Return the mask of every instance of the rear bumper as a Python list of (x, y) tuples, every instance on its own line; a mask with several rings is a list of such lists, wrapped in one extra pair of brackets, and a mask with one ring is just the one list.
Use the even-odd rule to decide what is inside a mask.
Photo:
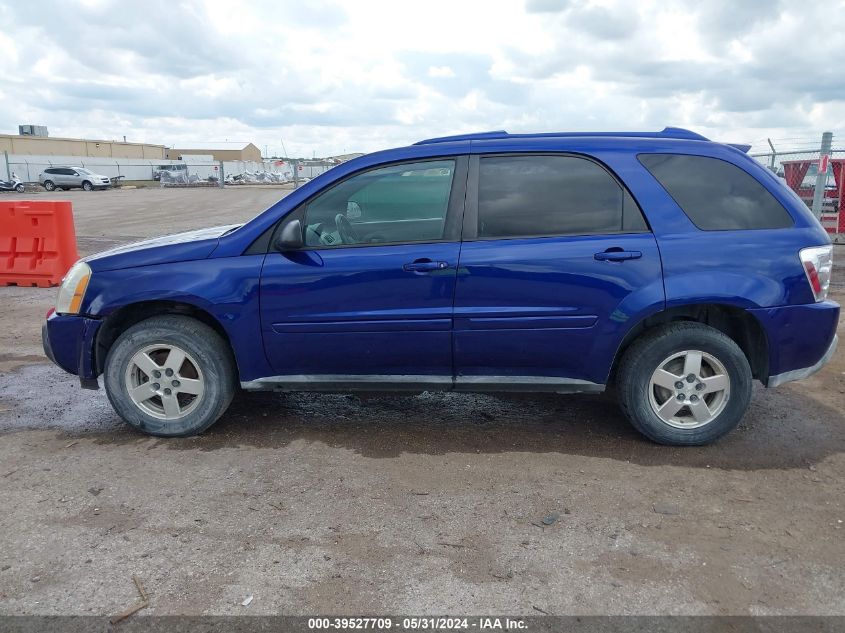
[(768, 379), (765, 383), (767, 387), (775, 387), (786, 382), (805, 378), (822, 368), (830, 359), (835, 352), (837, 341), (836, 335), (840, 309), (839, 305), (832, 301), (824, 301), (819, 303), (750, 310), (749, 311), (764, 328), (768, 344), (769, 360)]
[(837, 348), (838, 342), (838, 336), (835, 334), (833, 340), (822, 358), (812, 366), (793, 370), (769, 377), (766, 387), (773, 388), (787, 382), (804, 379), (817, 372), (829, 362), (833, 356)]
[(69, 373), (79, 376), (82, 388), (98, 389), (95, 349), (96, 335), (100, 325), (100, 320), (74, 315), (60, 315), (52, 313), (42, 327), (42, 344), (46, 356), (57, 365)]

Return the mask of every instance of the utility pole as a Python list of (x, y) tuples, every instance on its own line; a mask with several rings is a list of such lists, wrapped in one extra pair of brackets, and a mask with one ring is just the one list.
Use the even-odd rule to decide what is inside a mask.
[(832, 146), (832, 132), (824, 132), (822, 137), (819, 160), (819, 166), (813, 196), (812, 211), (816, 218), (821, 218), (824, 197), (824, 191), (827, 179), (827, 167)]

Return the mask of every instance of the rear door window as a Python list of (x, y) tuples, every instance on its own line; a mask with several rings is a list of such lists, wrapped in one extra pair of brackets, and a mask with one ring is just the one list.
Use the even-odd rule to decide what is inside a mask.
[(790, 215), (765, 187), (752, 176), (737, 166), (717, 158), (674, 154), (639, 154), (638, 159), (659, 182), (698, 229), (707, 230), (771, 229), (791, 227), (794, 223)]
[(593, 161), (573, 156), (530, 155), (481, 157), (479, 163), (478, 210), (478, 238), (540, 237), (564, 235), (584, 235), (646, 231), (647, 227), (640, 211), (633, 199), (608, 171)]

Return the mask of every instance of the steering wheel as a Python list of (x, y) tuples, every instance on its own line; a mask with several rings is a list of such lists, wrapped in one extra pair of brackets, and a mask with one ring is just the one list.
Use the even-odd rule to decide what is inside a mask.
[(361, 239), (346, 216), (343, 214), (337, 214), (335, 218), (337, 229), (343, 244), (355, 244), (360, 243)]

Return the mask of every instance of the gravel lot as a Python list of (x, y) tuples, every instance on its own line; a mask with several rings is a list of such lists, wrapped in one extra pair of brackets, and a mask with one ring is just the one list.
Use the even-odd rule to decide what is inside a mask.
[[(110, 409), (104, 393), (79, 390), (77, 380), (47, 362), (40, 348), (40, 323), (54, 299), (55, 289), (0, 287), (0, 614), (115, 614), (138, 600), (132, 574), (143, 580), (151, 599), (143, 614), (493, 613), (502, 614), (845, 614), (845, 416), (845, 350), (814, 378), (773, 390), (755, 389), (752, 407), (742, 426), (716, 446), (676, 449), (650, 444), (631, 429), (608, 396), (484, 396), (460, 394), (379, 397), (241, 394), (225, 417), (200, 438), (161, 440), (127, 431)], [(275, 188), (59, 192), (48, 197), (73, 200), (81, 253), (86, 254), (130, 239), (249, 219), (287, 192)], [(845, 275), (838, 269), (833, 298), (845, 300)]]

